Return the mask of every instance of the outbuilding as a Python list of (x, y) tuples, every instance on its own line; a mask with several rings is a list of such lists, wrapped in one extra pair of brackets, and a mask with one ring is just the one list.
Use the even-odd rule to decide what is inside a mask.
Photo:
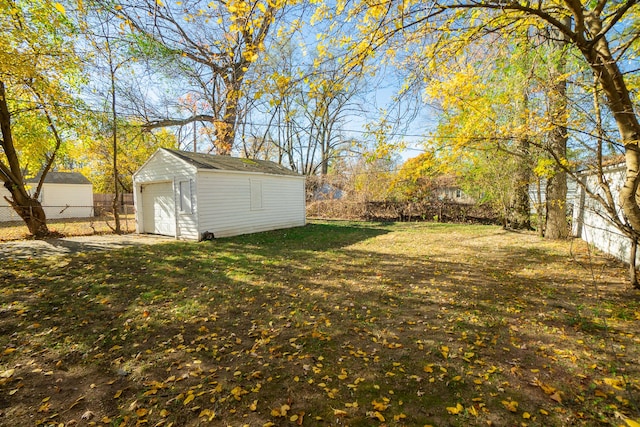
[[(626, 165), (623, 158), (614, 158), (609, 160), (607, 164), (603, 165), (602, 177), (595, 171), (587, 170), (577, 173), (580, 183), (577, 187), (573, 201), (572, 232), (575, 237), (579, 237), (600, 250), (628, 263), (631, 252), (631, 240), (621, 232), (615, 224), (615, 220), (625, 224), (623, 212), (618, 203), (620, 190), (624, 184), (626, 175)], [(606, 199), (605, 195), (600, 186), (601, 179), (608, 185), (612, 198), (616, 203), (615, 212), (609, 212), (594, 198), (589, 196), (587, 190)], [(618, 218), (612, 218), (613, 214)]]
[(305, 177), (273, 162), (174, 150), (161, 148), (155, 152), (133, 176), (137, 232), (172, 236), (180, 239), (199, 240), (217, 237), (223, 237), (306, 225), (305, 190)]
[[(84, 218), (93, 216), (93, 185), (85, 176), (78, 172), (61, 172), (49, 171), (45, 177), (39, 197), (41, 203), (45, 211), (47, 219), (76, 218)], [(21, 219), (5, 199), (5, 197), (11, 198), (10, 192), (3, 187), (0, 187), (0, 221), (11, 221)], [(27, 191), (32, 193), (40, 180), (41, 174), (26, 180)]]

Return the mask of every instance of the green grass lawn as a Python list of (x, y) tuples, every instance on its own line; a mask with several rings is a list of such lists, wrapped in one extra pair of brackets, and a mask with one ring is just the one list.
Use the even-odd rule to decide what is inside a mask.
[(532, 234), (507, 232), (497, 227), (416, 223), (388, 224), (341, 222), (315, 222), (305, 227), (198, 243), (178, 242), (73, 256), (3, 262), (0, 272), (0, 424), (16, 426), (47, 425), (244, 426), (336, 426), (442, 426), (493, 425), (498, 426), (631, 425), (629, 418), (640, 422), (640, 296), (624, 284), (625, 268), (607, 258), (591, 254), (582, 241), (546, 242)]

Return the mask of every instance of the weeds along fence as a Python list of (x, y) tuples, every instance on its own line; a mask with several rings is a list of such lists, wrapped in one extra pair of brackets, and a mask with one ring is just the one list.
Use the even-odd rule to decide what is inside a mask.
[(307, 216), (312, 217), (330, 219), (345, 219), (375, 221), (422, 221), (468, 223), (499, 224), (499, 217), (487, 205), (465, 204), (448, 201), (394, 202), (390, 201), (358, 201), (336, 200), (320, 200), (307, 203)]
[[(69, 236), (87, 235), (112, 233), (115, 229), (115, 218), (111, 199), (106, 203), (99, 201), (91, 206), (43, 206), (46, 216), (49, 230)], [(29, 233), (27, 227), (12, 207), (0, 205), (0, 241), (16, 240), (28, 237)], [(125, 233), (135, 232), (135, 220), (133, 203), (118, 203), (118, 209), (121, 231)]]

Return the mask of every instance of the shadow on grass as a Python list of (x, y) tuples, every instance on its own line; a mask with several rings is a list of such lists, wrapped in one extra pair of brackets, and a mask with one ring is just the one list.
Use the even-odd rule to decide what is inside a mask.
[[(492, 228), (479, 228), (464, 238), (479, 245), (454, 258), (428, 250), (428, 242), (449, 242), (450, 250), (465, 243), (451, 238), (452, 226), (436, 227), (384, 224), (322, 223), (299, 228), (199, 243), (178, 242), (49, 260), (12, 261), (3, 265), (0, 305), (0, 372), (0, 409), (6, 418), (29, 424), (78, 421), (87, 411), (118, 426), (122, 421), (191, 425), (210, 418), (214, 424), (287, 425), (304, 419), (304, 425), (372, 425), (384, 418), (392, 425), (423, 425), (518, 424), (527, 411), (529, 425), (587, 424), (614, 417), (613, 402), (627, 414), (634, 414), (604, 383), (605, 376), (619, 380), (613, 370), (638, 379), (630, 336), (614, 343), (601, 329), (576, 331), (566, 317), (580, 305), (586, 309), (595, 304), (584, 296), (584, 282), (567, 265), (566, 256), (547, 250), (497, 242), (490, 237), (499, 233)], [(503, 402), (520, 402), (518, 412), (507, 411)], [(637, 399), (637, 385), (631, 385), (625, 400)], [(620, 345), (630, 349), (622, 357)], [(560, 393), (552, 400), (551, 388)], [(619, 297), (614, 291), (605, 298)]]

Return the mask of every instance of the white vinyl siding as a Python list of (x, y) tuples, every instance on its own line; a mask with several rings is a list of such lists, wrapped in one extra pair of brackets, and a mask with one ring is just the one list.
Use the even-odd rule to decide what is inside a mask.
[(250, 184), (251, 210), (258, 210), (262, 209), (262, 201), (263, 197), (262, 188), (262, 181), (258, 179), (250, 179)]
[[(197, 172), (196, 168), (164, 150), (158, 150), (134, 175), (135, 190), (134, 195), (134, 203), (136, 207), (137, 232), (146, 232), (148, 228), (145, 224), (145, 215), (149, 215), (152, 206), (145, 206), (143, 194), (139, 191), (143, 186), (154, 183), (167, 182), (171, 184), (172, 192), (172, 204), (174, 211), (174, 221), (173, 234), (167, 234), (178, 238), (195, 239), (199, 238), (197, 223), (197, 201), (193, 191), (195, 187), (193, 183)], [(180, 182), (187, 182), (191, 192), (191, 204), (189, 212), (180, 211)]]
[(186, 181), (179, 181), (179, 197), (180, 203), (179, 207), (180, 213), (187, 214), (192, 214), (192, 201), (191, 180)]
[[(200, 232), (206, 231), (213, 232), (216, 237), (222, 237), (290, 227), (301, 226), (305, 224), (305, 215), (304, 178), (292, 176), (281, 176), (263, 175), (259, 178), (249, 178), (246, 174), (219, 172), (205, 172), (200, 173), (198, 181), (198, 195), (200, 207), (199, 216)], [(252, 187), (256, 181), (260, 183), (261, 193), (261, 209), (252, 209)]]
[[(574, 236), (579, 237), (603, 251), (625, 262), (629, 259), (631, 244), (630, 239), (621, 233), (616, 227), (603, 207), (595, 200), (589, 197), (582, 187), (578, 186), (573, 201), (573, 219), (572, 224)], [(618, 167), (612, 167), (605, 171), (604, 175), (612, 191), (613, 198), (616, 202), (619, 197), (619, 191), (624, 183), (626, 169), (622, 166)], [(584, 174), (581, 178), (582, 182), (593, 191), (602, 195), (601, 190), (597, 190), (598, 186), (597, 177), (593, 174)], [(616, 212), (619, 218), (623, 218), (622, 209), (616, 205)], [(640, 259), (640, 252), (637, 257)]]
[[(40, 195), (40, 200), (44, 208), (47, 219), (74, 218), (83, 218), (94, 216), (93, 203), (93, 189), (91, 184), (66, 184), (44, 183)], [(17, 214), (4, 198), (4, 196), (11, 198), (9, 191), (2, 187), (0, 189), (0, 221), (20, 220)]]
[(44, 183), (41, 194), (41, 202), (43, 205), (47, 219), (70, 218), (74, 218), (89, 217), (93, 216), (93, 189), (91, 184), (62, 184)]

